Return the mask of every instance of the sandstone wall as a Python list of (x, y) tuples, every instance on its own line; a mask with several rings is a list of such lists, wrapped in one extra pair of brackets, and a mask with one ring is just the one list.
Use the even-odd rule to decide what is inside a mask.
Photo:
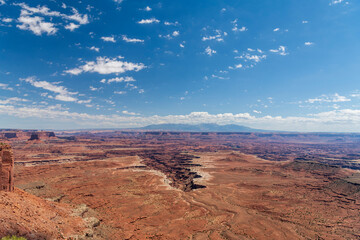
[(0, 139), (13, 140), (39, 140), (37, 139), (44, 140), (54, 138), (56, 137), (54, 132), (48, 131), (25, 130), (1, 130), (0, 128)]
[(14, 179), (13, 175), (14, 161), (13, 154), (10, 146), (6, 144), (1, 144), (0, 147), (0, 191), (14, 191)]

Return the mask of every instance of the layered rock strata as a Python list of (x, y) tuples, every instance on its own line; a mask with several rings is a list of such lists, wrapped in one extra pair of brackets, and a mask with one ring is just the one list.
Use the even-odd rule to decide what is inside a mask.
[(14, 184), (13, 175), (14, 161), (13, 154), (10, 146), (6, 144), (0, 144), (0, 191), (7, 191), (11, 192), (14, 191)]

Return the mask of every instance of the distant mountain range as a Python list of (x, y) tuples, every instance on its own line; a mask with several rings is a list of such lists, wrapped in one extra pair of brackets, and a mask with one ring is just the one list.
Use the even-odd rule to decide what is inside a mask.
[(159, 124), (149, 125), (144, 127), (138, 128), (136, 129), (147, 130), (169, 131), (197, 132), (270, 132), (266, 130), (255, 129), (243, 126), (233, 124), (223, 125), (214, 124), (210, 123), (205, 123), (207, 124), (197, 124), (193, 125), (189, 124)]

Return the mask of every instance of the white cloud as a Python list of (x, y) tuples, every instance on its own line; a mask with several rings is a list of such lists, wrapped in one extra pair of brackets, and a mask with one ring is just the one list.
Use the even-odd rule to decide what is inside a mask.
[(330, 5), (334, 5), (344, 2), (344, 0), (333, 0), (328, 4)]
[(152, 18), (148, 19), (143, 19), (137, 22), (140, 24), (150, 24), (155, 23), (159, 23), (161, 22), (157, 19), (155, 18)]
[(280, 30), (280, 28), (277, 28), (273, 29), (274, 32), (276, 32)]
[(337, 93), (336, 93), (332, 95), (323, 95), (319, 97), (311, 99), (309, 99), (305, 102), (312, 103), (313, 103), (320, 102), (318, 103), (329, 102), (334, 102), (332, 103), (341, 102), (348, 102), (352, 100), (345, 97), (346, 96), (342, 96)]
[(216, 40), (216, 41), (220, 42), (224, 41), (223, 36), (222, 34), (218, 34), (216, 35), (210, 36), (206, 36), (205, 38), (205, 35), (202, 39), (202, 41)]
[(71, 23), (67, 25), (66, 24), (65, 29), (72, 31), (73, 31), (78, 28), (80, 27), (80, 25), (72, 23)]
[(315, 44), (312, 42), (305, 42), (304, 45), (306, 46), (310, 46)]
[(43, 34), (43, 33), (47, 33), (47, 35), (54, 35), (57, 31), (58, 30), (54, 25), (53, 23), (44, 21), (44, 18), (37, 16), (33, 17), (27, 16), (20, 16), (18, 19), (19, 24), (17, 26), (19, 29), (24, 30), (29, 30), (33, 32), (34, 34), (39, 36)]
[(132, 82), (136, 81), (133, 77), (129, 77), (127, 76), (125, 77), (117, 77), (106, 80), (107, 79), (103, 79), (99, 82), (104, 83), (108, 82), (107, 83), (109, 84), (115, 82), (115, 83), (124, 82)]
[(3, 18), (2, 21), (6, 23), (10, 23), (14, 20), (11, 18)]
[(41, 88), (57, 94), (55, 97), (56, 100), (65, 101), (69, 101), (73, 102), (77, 100), (74, 96), (73, 98), (72, 95), (76, 95), (78, 93), (76, 92), (72, 92), (68, 91), (68, 89), (62, 86), (60, 86), (54, 83), (52, 83), (45, 81), (37, 81), (35, 77), (29, 77), (24, 79), (19, 79), (21, 80), (31, 84), (33, 86), (37, 88)]
[(175, 26), (179, 25), (179, 22), (178, 21), (174, 22), (165, 21), (164, 24), (164, 25), (171, 26)]
[(28, 102), (28, 100), (26, 99), (24, 99), (16, 97), (11, 97), (13, 98), (8, 98), (4, 100), (0, 100), (0, 104), (16, 104), (16, 105), (20, 102)]
[(303, 24), (307, 24), (309, 22), (307, 20), (303, 20), (302, 22)]
[(108, 37), (101, 37), (102, 40), (106, 42), (111, 42), (115, 43), (116, 41), (114, 38), (114, 36), (110, 36)]
[(8, 84), (0, 83), (0, 89), (5, 90), (13, 91), (13, 88), (9, 87), (9, 85)]
[(230, 79), (228, 78), (230, 77), (226, 77), (218, 76), (214, 74), (211, 75), (212, 78), (216, 78), (222, 80)]
[(82, 24), (86, 24), (89, 23), (88, 17), (87, 14), (79, 14), (78, 10), (74, 9), (76, 8), (71, 8), (72, 10), (72, 15), (68, 15), (61, 13), (57, 11), (51, 11), (48, 7), (39, 5), (36, 7), (31, 7), (24, 3), (21, 3), (17, 4), (13, 4), (19, 6), (22, 8), (21, 15), (32, 15), (37, 14), (45, 16), (54, 17), (59, 17), (63, 19), (75, 21), (82, 25)]
[(97, 91), (101, 88), (96, 88), (96, 87), (91, 86), (88, 88), (92, 91)]
[(126, 94), (126, 91), (114, 91), (115, 94), (117, 94), (121, 95)]
[(140, 115), (140, 114), (132, 112), (127, 112), (129, 111), (126, 110), (122, 111), (122, 113), (127, 115), (131, 115), (135, 116), (136, 115)]
[(55, 98), (56, 100), (70, 102), (76, 102), (77, 100), (78, 99), (68, 95), (56, 95)]
[(6, 4), (5, 0), (0, 0), (0, 5), (2, 5)]
[(244, 26), (243, 26), (240, 28), (235, 27), (231, 30), (234, 31), (243, 32), (247, 31), (247, 28)]
[(91, 103), (92, 100), (90, 99), (86, 100), (81, 100), (77, 101), (77, 103), (82, 104), (87, 104)]
[(138, 42), (143, 43), (144, 41), (144, 40), (133, 38), (129, 38), (125, 35), (123, 35), (122, 38), (125, 42), (136, 43), (140, 43)]
[(94, 46), (90, 47), (89, 49), (94, 51), (99, 52), (100, 49)]
[(64, 71), (69, 74), (78, 75), (84, 72), (96, 72), (100, 74), (123, 73), (127, 71), (139, 71), (147, 67), (142, 63), (137, 63), (127, 62), (120, 60), (122, 57), (115, 58), (101, 57), (97, 57), (96, 62), (94, 61), (89, 61), (87, 62), (83, 65), (77, 68), (76, 68)]
[(174, 38), (175, 37), (179, 36), (180, 34), (180, 32), (179, 31), (175, 31), (171, 34), (163, 35), (159, 34), (160, 39), (161, 38), (164, 38), (170, 40)]
[(271, 49), (270, 52), (276, 53), (280, 55), (285, 56), (289, 54), (286, 52), (286, 47), (284, 46), (279, 46), (279, 48), (277, 49)]
[(186, 47), (183, 45), (185, 44), (180, 43), (179, 46), (182, 48)]
[(150, 124), (173, 123), (193, 124), (204, 123), (231, 124), (236, 124), (243, 125), (255, 128), (271, 130), (296, 131), (332, 131), (342, 131), (353, 132), (360, 131), (360, 110), (349, 109), (335, 110), (313, 114), (305, 117), (293, 117), (271, 116), (267, 115), (262, 117), (257, 117), (253, 116), (249, 113), (226, 113), (210, 114), (206, 112), (195, 112), (185, 115), (168, 115), (164, 116), (154, 115), (145, 117), (125, 114), (128, 116), (112, 115), (96, 115), (85, 113), (71, 112), (48, 107), (43, 108), (30, 106), (28, 107), (19, 107), (9, 104), (2, 104), (0, 101), (0, 114), (13, 116), (21, 118), (25, 118), (50, 119), (58, 121), (62, 123), (65, 121), (71, 122), (72, 126), (87, 127), (93, 127), (97, 126), (106, 127), (131, 127), (142, 126)]
[[(42, 33), (47, 33), (47, 35), (51, 35), (56, 33), (58, 29), (56, 28), (54, 23), (50, 22), (54, 19), (53, 18), (57, 17), (67, 21), (73, 21), (79, 24), (70, 23), (65, 26), (65, 28), (72, 31), (77, 28), (81, 25), (89, 23), (88, 16), (85, 14), (80, 14), (75, 8), (71, 8), (73, 13), (70, 15), (64, 14), (57, 11), (51, 11), (48, 7), (44, 6), (31, 7), (24, 3), (13, 4), (21, 7), (21, 12), (19, 18), (17, 19), (20, 24), (17, 25), (18, 29), (27, 30), (33, 31), (32, 32), (37, 35), (42, 35)], [(49, 21), (45, 21), (43, 17), (34, 15), (39, 15), (49, 17)], [(62, 25), (62, 23), (58, 23), (55, 25)]]
[(244, 32), (248, 30), (245, 26), (239, 27), (238, 26), (237, 21), (239, 20), (235, 19), (236, 20), (232, 21), (233, 26), (232, 31), (235, 32)]
[(209, 47), (211, 46), (209, 46), (205, 49), (205, 53), (210, 56), (211, 56), (217, 52)]
[(256, 63), (258, 63), (264, 59), (266, 59), (267, 56), (265, 55), (260, 55), (245, 53), (240, 56), (236, 56), (235, 59), (242, 59), (246, 62), (248, 61), (252, 61)]
[(152, 10), (153, 9), (148, 6), (146, 6), (143, 10), (148, 12)]
[(227, 32), (224, 32), (218, 29), (216, 30), (215, 31), (215, 35), (210, 36), (206, 36), (201, 39), (203, 41), (207, 41), (214, 40), (219, 42), (223, 42), (224, 41), (224, 37), (227, 36)]

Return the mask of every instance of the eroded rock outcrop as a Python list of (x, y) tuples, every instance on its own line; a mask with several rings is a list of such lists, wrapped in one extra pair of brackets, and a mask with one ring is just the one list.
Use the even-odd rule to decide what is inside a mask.
[(200, 166), (197, 164), (193, 164), (191, 160), (196, 156), (194, 156), (177, 152), (163, 152), (153, 151), (138, 155), (143, 159), (143, 163), (148, 167), (155, 170), (160, 171), (165, 174), (170, 181), (170, 185), (183, 191), (187, 192), (195, 189), (202, 188), (206, 186), (195, 184), (193, 179), (201, 177), (196, 172), (192, 171), (190, 167)]
[(0, 139), (13, 140), (43, 140), (50, 139), (56, 137), (54, 132), (50, 131), (46, 131), (28, 130), (14, 130), (4, 129), (0, 129)]
[(6, 144), (0, 143), (0, 191), (7, 191), (11, 192), (14, 191), (14, 184), (13, 175), (14, 161), (13, 154), (10, 145)]

